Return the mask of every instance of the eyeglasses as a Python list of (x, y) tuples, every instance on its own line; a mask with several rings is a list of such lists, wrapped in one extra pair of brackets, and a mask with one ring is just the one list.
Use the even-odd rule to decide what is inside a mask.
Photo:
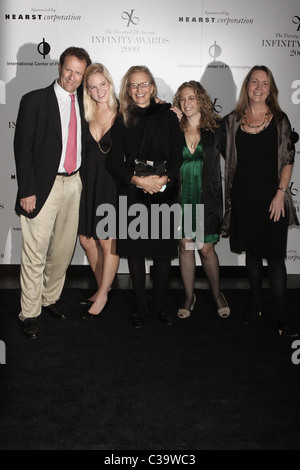
[(134, 89), (138, 89), (139, 87), (144, 88), (148, 88), (150, 86), (150, 82), (142, 82), (140, 83), (133, 83), (129, 84), (129, 88)]

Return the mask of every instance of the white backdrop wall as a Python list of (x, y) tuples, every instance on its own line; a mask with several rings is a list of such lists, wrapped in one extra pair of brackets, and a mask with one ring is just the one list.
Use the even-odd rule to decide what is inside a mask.
[[(272, 70), (279, 89), (280, 105), (289, 117), (295, 132), (300, 135), (300, 0), (253, 0), (247, 3), (236, 0), (115, 0), (108, 3), (100, 0), (0, 0), (0, 111), (1, 115), (0, 138), (0, 264), (20, 264), (21, 234), (19, 219), (13, 211), (17, 189), (13, 151), (14, 130), (20, 98), (26, 92), (49, 85), (58, 75), (58, 60), (62, 51), (71, 45), (83, 47), (88, 51), (93, 61), (105, 64), (113, 76), (117, 94), (119, 89), (121, 78), (131, 65), (144, 64), (149, 67), (156, 79), (160, 98), (172, 103), (174, 93), (182, 82), (190, 79), (199, 80), (208, 91), (217, 111), (223, 116), (234, 108), (241, 84), (247, 72), (254, 64), (265, 64)], [(300, 228), (292, 227), (289, 231), (287, 265), (288, 273), (300, 273)], [(237, 255), (230, 252), (228, 239), (221, 239), (217, 246), (220, 264), (224, 266), (244, 265), (244, 255)], [(296, 144), (296, 155), (291, 187), (298, 214), (300, 210), (300, 145), (299, 140)], [(87, 264), (82, 247), (77, 243), (72, 264)], [(119, 272), (127, 272), (126, 260), (121, 261)]]

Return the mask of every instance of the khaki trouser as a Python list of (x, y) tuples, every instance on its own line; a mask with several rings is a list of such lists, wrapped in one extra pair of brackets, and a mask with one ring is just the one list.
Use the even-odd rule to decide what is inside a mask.
[(18, 317), (22, 320), (39, 316), (43, 306), (48, 306), (59, 300), (64, 284), (67, 270), (72, 258), (77, 238), (80, 199), (82, 186), (79, 172), (74, 175), (66, 177), (57, 175), (55, 182), (47, 200), (40, 212), (35, 218), (31, 219), (21, 215), (22, 239), (23, 237), (22, 247), (20, 277), (21, 291), (21, 311)]

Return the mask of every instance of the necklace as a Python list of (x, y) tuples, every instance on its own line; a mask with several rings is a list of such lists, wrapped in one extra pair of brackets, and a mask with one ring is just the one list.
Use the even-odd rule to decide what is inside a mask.
[(108, 154), (111, 149), (112, 145), (112, 141), (111, 139), (109, 147), (107, 151), (104, 151), (101, 146), (99, 141), (97, 141), (97, 143), (98, 147), (101, 152), (101, 153), (106, 154)]
[(111, 141), (108, 150), (106, 151), (103, 150), (100, 144), (100, 141), (103, 136), (99, 139), (98, 138), (98, 134), (96, 125), (95, 121), (93, 121), (95, 132), (95, 139), (97, 143), (98, 147), (101, 152), (102, 153), (106, 155), (107, 154), (108, 154), (111, 149), (112, 145), (112, 139)]
[(257, 125), (252, 125), (248, 123), (246, 113), (243, 116), (243, 121), (241, 125), (243, 126), (247, 125), (246, 126), (252, 129), (260, 128), (261, 127), (267, 123), (268, 123), (268, 117), (271, 113), (269, 109), (268, 110), (265, 114), (265, 116), (264, 120), (261, 124)]
[(198, 134), (195, 139), (196, 140), (191, 140), (191, 139), (186, 132), (185, 135), (189, 140), (191, 144), (191, 149), (195, 150), (194, 149), (195, 147), (198, 142)]

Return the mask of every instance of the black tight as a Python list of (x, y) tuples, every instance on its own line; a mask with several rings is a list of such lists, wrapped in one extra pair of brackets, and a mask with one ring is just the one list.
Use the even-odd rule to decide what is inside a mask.
[[(287, 279), (286, 268), (284, 259), (274, 260), (267, 259), (268, 269), (268, 280), (272, 297), (273, 298), (275, 315), (277, 322), (286, 325), (288, 324), (286, 312), (286, 287)], [(246, 265), (249, 283), (252, 296), (252, 309), (255, 311), (261, 311), (262, 305), (262, 273), (263, 263), (261, 258), (255, 256), (247, 251), (246, 254)]]
[[(168, 283), (171, 264), (171, 258), (153, 258), (153, 307), (155, 311), (160, 311), (162, 308), (163, 295)], [(138, 302), (138, 312), (147, 312), (148, 308), (147, 304), (146, 287), (146, 281), (145, 258), (137, 258), (129, 257), (128, 262), (129, 270), (133, 286)]]

